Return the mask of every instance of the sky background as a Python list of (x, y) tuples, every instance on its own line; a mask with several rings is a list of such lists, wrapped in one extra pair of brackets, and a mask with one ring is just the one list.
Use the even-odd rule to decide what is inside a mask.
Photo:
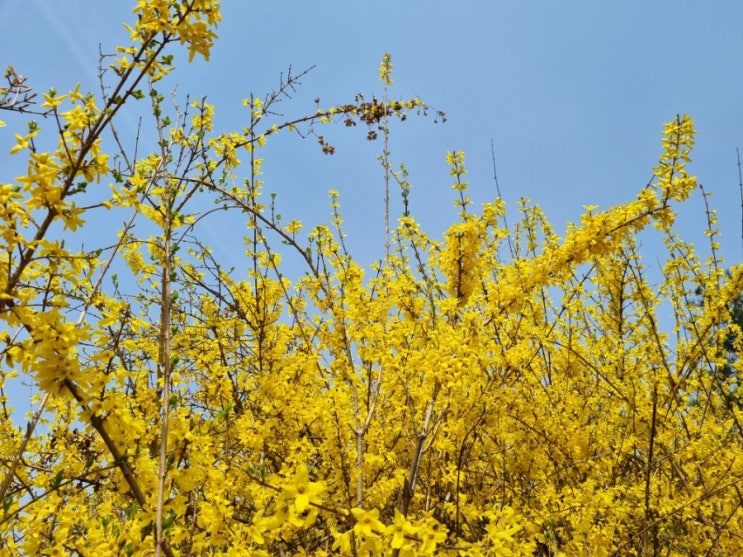
[[(407, 164), (413, 186), (412, 209), (431, 233), (439, 234), (455, 217), (445, 155), (447, 150), (464, 150), (473, 199), (484, 202), (496, 196), (491, 151), (492, 142), (502, 194), (512, 212), (521, 196), (541, 205), (560, 234), (568, 221), (577, 221), (583, 205), (606, 207), (629, 200), (646, 184), (659, 157), (661, 125), (679, 113), (690, 113), (699, 131), (691, 169), (714, 197), (724, 235), (723, 248), (731, 263), (743, 252), (736, 147), (743, 146), (743, 110), (741, 100), (743, 37), (743, 3), (738, 0), (707, 2), (676, 0), (594, 2), (590, 0), (447, 2), (438, 0), (397, 2), (293, 1), (254, 2), (227, 0), (210, 63), (188, 63), (184, 51), (175, 48), (177, 71), (159, 90), (205, 97), (217, 106), (216, 130), (240, 129), (248, 120), (240, 101), (251, 93), (261, 96), (277, 86), (280, 74), (291, 66), (295, 74), (314, 65), (293, 100), (280, 105), (286, 119), (314, 111), (317, 96), (323, 107), (350, 102), (357, 92), (382, 95), (377, 69), (384, 51), (392, 54), (394, 83), (389, 97), (403, 99), (418, 96), (434, 108), (446, 111), (448, 122), (434, 125), (428, 117), (392, 123), (391, 162)], [(365, 127), (349, 128), (338, 125), (318, 129), (336, 148), (335, 156), (323, 156), (315, 140), (288, 134), (273, 138), (263, 152), (266, 192), (276, 192), (283, 216), (301, 218), (307, 226), (328, 220), (327, 190), (339, 189), (351, 248), (364, 263), (383, 255), (383, 173), (377, 159), (382, 143), (365, 141)], [(0, 65), (12, 64), (40, 92), (53, 86), (63, 93), (80, 81), (83, 89), (97, 92), (98, 52), (108, 53), (129, 38), (121, 23), (132, 19), (132, 2), (30, 0), (24, 3), (0, 0)], [(682, 210), (683, 231), (691, 236), (700, 233), (705, 214), (693, 203)], [(241, 233), (232, 221), (212, 222), (218, 245)], [(14, 131), (11, 124), (0, 135), (0, 149), (10, 148)], [(12, 164), (0, 168), (1, 180), (13, 179)]]
[[(478, 203), (496, 197), (491, 151), (494, 146), (499, 183), (514, 223), (518, 198), (527, 197), (542, 207), (561, 236), (568, 221), (577, 221), (584, 205), (607, 207), (631, 200), (650, 178), (659, 156), (662, 125), (680, 113), (690, 113), (699, 131), (691, 170), (714, 196), (712, 203), (718, 212), (723, 254), (729, 264), (738, 262), (743, 251), (736, 147), (743, 147), (743, 118), (741, 56), (743, 52), (743, 3), (739, 0), (683, 0), (441, 1), (250, 1), (226, 0), (211, 61), (188, 64), (185, 51), (174, 48), (177, 71), (159, 87), (162, 92), (176, 88), (180, 99), (205, 96), (216, 106), (216, 131), (240, 130), (248, 121), (240, 100), (252, 93), (260, 97), (278, 85), (279, 76), (291, 66), (295, 74), (314, 65), (292, 101), (283, 101), (280, 121), (312, 112), (316, 96), (324, 107), (351, 102), (356, 93), (383, 94), (377, 71), (383, 53), (390, 52), (394, 66), (391, 99), (418, 97), (447, 114), (447, 123), (434, 125), (430, 119), (413, 117), (392, 125), (392, 164), (406, 163), (412, 184), (411, 209), (432, 235), (438, 235), (457, 218), (445, 156), (448, 150), (464, 150), (472, 196)], [(277, 204), (285, 220), (296, 216), (309, 226), (329, 221), (328, 189), (340, 190), (349, 248), (365, 265), (383, 256), (383, 172), (377, 159), (382, 143), (365, 141), (365, 127), (348, 128), (338, 125), (318, 129), (336, 148), (335, 156), (324, 156), (315, 140), (286, 133), (271, 139), (263, 151), (265, 191), (278, 193)], [(133, 1), (67, 0), (0, 0), (0, 65), (13, 64), (35, 89), (65, 92), (81, 81), (83, 90), (97, 91), (98, 56), (129, 40), (121, 22), (132, 20)], [(204, 233), (220, 255), (237, 266), (243, 265), (242, 223), (233, 219), (212, 220)], [(690, 241), (703, 240), (705, 213), (697, 195), (681, 209), (681, 233)], [(15, 159), (2, 158), (0, 181), (8, 182), (23, 171)], [(8, 126), (0, 130), (0, 153), (7, 153), (13, 143), (14, 121), (4, 114)], [(649, 267), (658, 266), (652, 248), (644, 257)], [(400, 212), (397, 193), (393, 189), (393, 217)], [(136, 120), (124, 124), (133, 132)]]

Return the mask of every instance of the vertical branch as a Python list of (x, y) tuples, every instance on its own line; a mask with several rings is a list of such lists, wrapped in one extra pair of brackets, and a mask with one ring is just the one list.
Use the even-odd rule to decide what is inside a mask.
[(356, 444), (357, 456), (356, 464), (358, 471), (356, 500), (356, 504), (359, 508), (363, 501), (363, 462), (364, 464), (363, 441), (364, 437), (369, 428), (375, 412), (377, 401), (380, 395), (382, 378), (382, 369), (380, 368), (376, 381), (376, 385), (369, 387), (370, 391), (367, 414), (362, 426), (360, 416), (360, 406), (358, 392), (355, 384), (353, 384), (354, 403)]
[(390, 260), (390, 231), (389, 216), (390, 210), (389, 206), (390, 202), (389, 193), (390, 171), (389, 152), (389, 140), (388, 119), (386, 107), (387, 107), (387, 90), (385, 87), (383, 126), (383, 151), (384, 173), (385, 190), (384, 195), (384, 216), (385, 238), (385, 261), (387, 266), (389, 266)]
[(658, 403), (657, 388), (657, 383), (654, 381), (652, 397), (652, 405), (651, 427), (648, 452), (647, 464), (645, 474), (645, 492), (644, 496), (645, 516), (645, 527), (651, 530), (651, 534), (653, 539), (653, 555), (657, 555), (658, 545), (657, 524), (653, 524), (653, 514), (650, 503), (651, 491), (651, 481), (655, 444), (655, 440), (657, 429), (657, 407)]
[(358, 392), (355, 384), (353, 385), (354, 403), (354, 414), (356, 424), (355, 431), (357, 457), (356, 458), (357, 477), (356, 486), (356, 506), (361, 507), (363, 500), (363, 465), (364, 461), (363, 444), (363, 440), (366, 430), (360, 423), (360, 408)]
[(741, 162), (740, 151), (736, 146), (737, 163), (739, 178), (739, 187), (741, 199), (741, 248), (743, 252), (743, 174)]
[[(265, 276), (262, 270), (258, 251), (263, 237), (259, 224), (259, 218), (262, 212), (257, 200), (261, 192), (261, 182), (259, 178), (259, 161), (256, 156), (255, 150), (258, 145), (255, 129), (263, 116), (262, 101), (251, 94), (250, 99), (250, 108), (251, 118), (249, 131), (251, 148), (249, 149), (250, 159), (250, 176), (246, 191), (245, 203), (248, 208), (249, 220), (248, 225), (252, 235), (252, 247), (251, 251), (253, 290), (255, 313), (254, 325), (255, 343), (258, 369), (262, 371), (264, 367), (263, 351), (265, 336), (265, 319), (266, 303), (264, 299), (264, 292)], [(275, 222), (273, 215), (270, 222)]]
[[(163, 512), (164, 506), (165, 484), (167, 473), (167, 462), (170, 388), (171, 361), (170, 330), (171, 298), (171, 260), (169, 230), (167, 230), (165, 236), (162, 273), (161, 296), (160, 336), (159, 373), (162, 384), (160, 388), (161, 394), (161, 438), (159, 460), (158, 487), (156, 517), (156, 538), (155, 555), (160, 556), (163, 542)], [(171, 220), (169, 207), (166, 211), (167, 221)]]
[[(158, 384), (156, 388), (160, 396), (160, 414), (161, 422), (156, 515), (156, 527), (155, 556), (160, 557), (164, 543), (163, 520), (168, 460), (168, 442), (170, 401), (171, 355), (171, 323), (172, 301), (171, 287), (172, 275), (172, 237), (173, 215), (175, 191), (165, 171), (163, 178), (166, 182), (163, 191), (160, 210), (163, 212), (162, 257), (160, 306), (158, 370)], [(162, 165), (168, 160), (170, 147), (163, 134), (163, 122), (160, 118), (157, 95), (151, 94), (156, 116)], [(151, 82), (150, 91), (154, 93)]]
[[(402, 491), (399, 510), (401, 514), (407, 517), (410, 503), (414, 495), (414, 492), (417, 481), (421, 458), (423, 453), (426, 449), (425, 442), (430, 432), (434, 406), (441, 385), (437, 382), (434, 388), (433, 394), (426, 410), (426, 414), (422, 428), (416, 435), (416, 441), (412, 459), (408, 473), (408, 478), (405, 479)], [(398, 557), (400, 552), (399, 548), (395, 548), (392, 553), (392, 557)]]
[(382, 106), (378, 108), (382, 110), (381, 128), (383, 133), (383, 151), (381, 159), (384, 167), (384, 179), (385, 183), (384, 202), (385, 252), (385, 263), (389, 267), (390, 259), (390, 248), (389, 201), (390, 168), (389, 155), (389, 132), (388, 115), (389, 111), (388, 92), (388, 88), (392, 83), (392, 79), (391, 75), (392, 67), (391, 58), (389, 54), (385, 52), (380, 67), (380, 79), (384, 85), (384, 93)]
[(400, 512), (405, 516), (407, 516), (409, 505), (413, 497), (415, 488), (417, 481), (420, 462), (424, 448), (424, 443), (430, 432), (432, 415), (437, 396), (440, 386), (437, 382), (433, 395), (428, 405), (424, 422), (422, 429), (417, 434), (416, 443), (407, 479), (404, 486), (400, 508)]
[[(494, 181), (496, 188), (496, 192), (499, 199), (503, 200), (503, 198), (499, 184), (497, 176), (496, 162), (494, 148), (494, 143), (491, 137), (491, 155), (493, 170), (493, 175)], [(503, 222), (504, 226), (509, 232), (507, 239), (510, 253), (513, 259), (515, 256), (515, 250), (512, 241), (510, 232), (505, 213), (503, 216)]]

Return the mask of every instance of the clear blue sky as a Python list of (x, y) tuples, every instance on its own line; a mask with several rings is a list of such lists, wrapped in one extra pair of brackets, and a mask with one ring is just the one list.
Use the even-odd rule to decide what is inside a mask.
[[(176, 50), (177, 73), (161, 89), (177, 87), (180, 95), (205, 96), (217, 106), (217, 129), (240, 128), (246, 119), (240, 100), (252, 92), (260, 96), (276, 85), (280, 73), (291, 65), (296, 72), (315, 65), (293, 102), (283, 103), (286, 116), (298, 116), (314, 109), (313, 99), (320, 96), (322, 107), (351, 100), (356, 92), (381, 93), (377, 67), (384, 51), (392, 54), (394, 66), (392, 97), (405, 98), (417, 95), (449, 116), (444, 126), (416, 117), (393, 127), (392, 162), (407, 164), (413, 184), (412, 209), (432, 233), (440, 233), (454, 217), (450, 180), (444, 160), (446, 150), (465, 150), (473, 198), (479, 201), (495, 196), (490, 149), (493, 140), (501, 189), (512, 211), (519, 196), (526, 196), (543, 206), (559, 234), (587, 203), (605, 207), (631, 199), (647, 181), (658, 158), (661, 124), (682, 112), (694, 116), (699, 132), (692, 170), (714, 195), (730, 264), (741, 255), (741, 218), (735, 148), (743, 145), (743, 105), (741, 101), (743, 37), (743, 4), (738, 0), (564, 1), (381, 1), (362, 3), (343, 1), (289, 1), (257, 2), (226, 0), (211, 63), (186, 63), (186, 55)], [(333, 157), (323, 156), (315, 142), (288, 135), (272, 140), (265, 151), (266, 191), (276, 191), (284, 218), (299, 216), (309, 225), (327, 219), (327, 189), (339, 189), (352, 249), (363, 262), (374, 260), (383, 253), (382, 218), (382, 173), (376, 158), (381, 144), (366, 142), (363, 130), (335, 126), (320, 130), (338, 149)], [(84, 0), (8, 2), (0, 2), (0, 65), (12, 64), (40, 91), (53, 86), (63, 92), (82, 80), (84, 89), (99, 90), (95, 79), (99, 44), (106, 53), (128, 37), (120, 23), (129, 18), (133, 2)], [(684, 230), (693, 238), (704, 224), (703, 212), (693, 203), (683, 213)], [(221, 230), (229, 224), (215, 222), (214, 238), (221, 245), (233, 234), (238, 241), (241, 230)], [(0, 133), (0, 149), (6, 152), (14, 131), (10, 125)], [(12, 179), (5, 164), (0, 179)]]

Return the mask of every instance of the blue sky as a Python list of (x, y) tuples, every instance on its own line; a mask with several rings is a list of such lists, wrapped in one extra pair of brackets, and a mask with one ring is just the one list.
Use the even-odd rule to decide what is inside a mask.
[[(420, 117), (393, 126), (392, 163), (408, 165), (413, 185), (412, 210), (437, 235), (455, 218), (445, 156), (446, 150), (465, 150), (472, 196), (479, 202), (495, 197), (491, 152), (493, 142), (502, 194), (513, 212), (518, 198), (526, 196), (542, 206), (559, 234), (587, 203), (605, 207), (628, 200), (648, 181), (659, 154), (662, 123), (685, 111), (696, 120), (699, 132), (692, 170), (715, 196), (723, 236), (723, 250), (731, 264), (741, 256), (741, 216), (735, 148), (743, 145), (741, 92), (743, 37), (743, 3), (736, 0), (696, 1), (674, 0), (594, 2), (589, 0), (444, 2), (439, 0), (395, 2), (299, 1), (248, 2), (227, 0), (211, 62), (187, 64), (185, 54), (176, 49), (176, 73), (160, 90), (177, 88), (179, 95), (205, 96), (217, 106), (217, 129), (241, 128), (247, 117), (240, 100), (252, 92), (260, 96), (276, 86), (280, 74), (291, 65), (295, 72), (314, 66), (293, 101), (281, 105), (288, 118), (314, 111), (314, 97), (325, 107), (350, 101), (357, 92), (381, 94), (377, 68), (383, 52), (391, 52), (394, 65), (392, 98), (419, 97), (448, 116), (448, 123), (436, 125)], [(273, 139), (264, 152), (266, 191), (278, 192), (278, 204), (286, 219), (296, 216), (309, 225), (328, 220), (327, 189), (339, 189), (351, 248), (363, 263), (383, 255), (383, 174), (376, 158), (382, 145), (365, 141), (363, 130), (334, 126), (319, 131), (338, 148), (334, 157), (323, 156), (314, 140), (290, 135)], [(64, 92), (81, 80), (84, 88), (95, 91), (99, 44), (105, 53), (128, 38), (120, 23), (130, 18), (131, 2), (65, 1), (0, 2), (0, 65), (12, 64), (40, 91), (53, 86)], [(228, 254), (241, 253), (239, 222), (219, 221), (211, 224), (215, 242)], [(682, 209), (683, 232), (690, 240), (699, 235), (705, 219), (698, 202)], [(12, 144), (11, 124), (0, 134), (0, 151)], [(0, 170), (0, 180), (11, 180), (7, 166)]]

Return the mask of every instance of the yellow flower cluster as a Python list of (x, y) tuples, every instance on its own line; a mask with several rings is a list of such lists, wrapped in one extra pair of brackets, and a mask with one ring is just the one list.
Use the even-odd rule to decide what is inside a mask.
[[(685, 115), (666, 124), (656, 180), (629, 203), (604, 210), (593, 206), (559, 239), (539, 208), (522, 199), (519, 221), (507, 228), (504, 201), (497, 199), (477, 209), (468, 196), (463, 152), (447, 152), (459, 219), (438, 239), (430, 238), (405, 207), (384, 262), (366, 270), (353, 259), (345, 243), (339, 191), (330, 191), (330, 223), (304, 231), (300, 220), (280, 218), (277, 195), (265, 200), (260, 149), (270, 134), (343, 118), (349, 127), (359, 121), (376, 130), (385, 117), (424, 108), (422, 101), (357, 101), (286, 122), (266, 124), (275, 97), (248, 100), (249, 128), (215, 134), (214, 107), (202, 99), (169, 117), (156, 90), (144, 95), (137, 84), (149, 75), (152, 83), (172, 67), (163, 48), (174, 41), (207, 58), (221, 15), (214, 1), (140, 0), (131, 45), (120, 48), (117, 93), (100, 101), (76, 89), (68, 94), (45, 93), (43, 108), (59, 122), (51, 151), (41, 150), (42, 129), (36, 123), (17, 135), (10, 154), (25, 158), (25, 173), (12, 184), (0, 184), (0, 310), (3, 371), (0, 375), (0, 506), (1, 554), (159, 555), (458, 555), (736, 555), (743, 535), (741, 397), (737, 390), (743, 337), (733, 311), (743, 288), (743, 267), (722, 268), (713, 211), (707, 212), (710, 257), (703, 261), (674, 231), (674, 210), (694, 193), (697, 183), (687, 170), (694, 139), (693, 121)], [(101, 135), (127, 100), (149, 97), (158, 141), (154, 152), (105, 152)], [(210, 218), (225, 211), (243, 220), (244, 260), (205, 244)], [(34, 387), (39, 408), (24, 429), (11, 420), (5, 393), (15, 375)], [(651, 277), (640, 256), (639, 231), (660, 235), (667, 249), (661, 277)], [(385, 54), (379, 73), (385, 88), (392, 84), (390, 56)], [(304, 264), (297, 280), (289, 280), (282, 260)], [(405, 169), (389, 175), (409, 189)], [(65, 248), (78, 234), (87, 249)], [(91, 188), (111, 179), (110, 193)], [(318, 138), (324, 153), (333, 152), (327, 139)]]
[(393, 81), (391, 75), (393, 66), (391, 60), (391, 56), (389, 53), (385, 53), (380, 64), (379, 77), (380, 81), (386, 86), (391, 86)]

